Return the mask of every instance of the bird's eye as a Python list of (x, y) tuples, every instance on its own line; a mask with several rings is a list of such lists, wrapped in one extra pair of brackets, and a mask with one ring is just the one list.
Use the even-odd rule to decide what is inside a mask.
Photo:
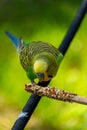
[(49, 79), (50, 78), (54, 77), (52, 75), (48, 75)]
[(39, 72), (40, 73), (35, 74), (39, 77), (43, 77), (44, 75), (44, 74)]

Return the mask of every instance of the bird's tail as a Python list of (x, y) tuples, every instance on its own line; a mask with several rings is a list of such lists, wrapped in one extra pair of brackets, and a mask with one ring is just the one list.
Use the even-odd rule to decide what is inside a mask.
[(18, 47), (18, 45), (20, 41), (21, 40), (9, 32), (7, 31), (5, 31), (6, 34), (11, 40), (16, 47), (17, 49)]

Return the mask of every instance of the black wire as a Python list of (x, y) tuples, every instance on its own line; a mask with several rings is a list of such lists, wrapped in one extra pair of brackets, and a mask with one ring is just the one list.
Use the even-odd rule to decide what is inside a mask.
[(87, 0), (83, 0), (83, 1), (77, 14), (69, 29), (66, 34), (65, 37), (62, 42), (60, 46), (59, 45), (59, 50), (64, 56), (67, 51), (70, 45), (70, 44), (74, 37), (78, 29), (79, 28), (82, 21), (86, 13), (87, 9)]
[[(59, 47), (60, 48), (58, 48), (63, 55), (65, 55), (66, 51), (67, 53), (68, 48), (70, 45), (70, 44), (76, 33), (85, 15), (87, 10), (87, 0), (84, 0), (82, 3), (80, 8), (77, 14), (77, 15), (74, 20), (67, 33), (63, 41)], [(23, 116), (20, 118), (17, 119), (12, 128), (12, 130), (23, 130), (24, 128), (31, 116), (38, 104), (41, 98), (40, 96), (33, 94), (32, 94), (25, 105), (22, 111), (22, 114), (24, 114), (27, 116)], [(48, 82), (44, 82), (40, 83), (39, 81), (38, 85), (40, 85), (44, 87), (48, 85), (50, 83)], [(18, 116), (20, 117), (20, 115)]]
[[(22, 113), (27, 113), (27, 116), (26, 117), (18, 118), (14, 124), (14, 127), (13, 125), (12, 130), (23, 130), (25, 126), (30, 118), (33, 112), (37, 106), (37, 105), (39, 102), (41, 98), (40, 96), (33, 94), (29, 97), (29, 98), (22, 111)], [(48, 85), (50, 81), (46, 82), (39, 82), (38, 84), (39, 86), (43, 86), (44, 87)], [(19, 114), (19, 116), (20, 116), (20, 115)]]

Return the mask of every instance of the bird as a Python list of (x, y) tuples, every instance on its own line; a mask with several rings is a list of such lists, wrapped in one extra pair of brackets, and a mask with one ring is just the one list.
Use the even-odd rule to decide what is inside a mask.
[(63, 58), (63, 55), (62, 54), (57, 48), (50, 44), (46, 42), (38, 41), (28, 42), (24, 41), (21, 37), (19, 38), (15, 36), (11, 33), (9, 31), (5, 31), (6, 35), (10, 38), (12, 42), (15, 46), (17, 50), (19, 59), (21, 64), (27, 75), (30, 80), (31, 83), (35, 83), (35, 79), (39, 79), (39, 82), (49, 82), (52, 78), (56, 76), (59, 66)]

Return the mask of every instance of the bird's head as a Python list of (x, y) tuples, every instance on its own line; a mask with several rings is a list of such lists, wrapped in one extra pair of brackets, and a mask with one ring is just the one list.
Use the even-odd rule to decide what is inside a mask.
[(41, 59), (37, 59), (39, 60), (36, 60), (33, 66), (34, 71), (37, 77), (38, 79), (39, 77), (40, 82), (43, 81), (49, 81), (52, 77), (50, 74), (49, 76), (47, 71), (48, 69), (48, 64), (45, 60)]

